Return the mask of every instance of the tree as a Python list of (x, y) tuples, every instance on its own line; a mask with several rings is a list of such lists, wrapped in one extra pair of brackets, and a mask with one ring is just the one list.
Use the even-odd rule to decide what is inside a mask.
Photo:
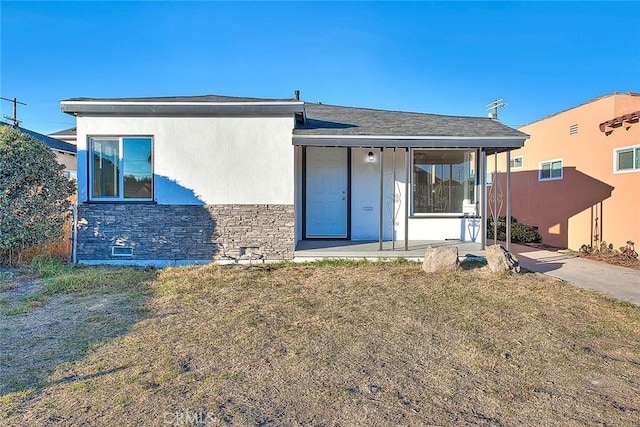
[(26, 249), (60, 238), (62, 234), (63, 225), (70, 215), (70, 203), (69, 198), (75, 191), (75, 184), (62, 174), (64, 167), (58, 163), (54, 154), (45, 144), (22, 132), (9, 126), (0, 126), (0, 262), (11, 264), (19, 262), (21, 253)]

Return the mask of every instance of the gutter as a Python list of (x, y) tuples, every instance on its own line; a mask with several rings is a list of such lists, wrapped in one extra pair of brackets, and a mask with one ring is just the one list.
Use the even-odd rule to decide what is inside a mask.
[(485, 147), (508, 148), (522, 148), (527, 137), (506, 137), (502, 136), (490, 137), (469, 137), (447, 136), (406, 136), (358, 135), (306, 135), (294, 134), (292, 140), (293, 145), (306, 146), (364, 147), (378, 147), (439, 148), (480, 148)]
[(304, 113), (304, 103), (300, 101), (288, 102), (252, 102), (248, 103), (234, 102), (210, 103), (200, 102), (121, 102), (71, 101), (61, 101), (61, 112), (73, 115), (108, 114), (119, 115), (147, 115), (151, 116), (174, 115), (190, 116), (220, 114), (244, 115), (261, 114), (281, 114)]

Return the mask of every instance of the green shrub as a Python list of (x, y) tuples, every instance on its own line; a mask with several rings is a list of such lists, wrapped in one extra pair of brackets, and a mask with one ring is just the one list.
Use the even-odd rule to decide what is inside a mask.
[(21, 254), (27, 249), (61, 237), (64, 223), (70, 214), (70, 206), (69, 197), (74, 193), (74, 183), (61, 174), (64, 167), (58, 163), (54, 154), (46, 145), (20, 130), (5, 125), (0, 127), (0, 263), (15, 264), (19, 262)]
[[(519, 223), (515, 217), (511, 217), (511, 242), (516, 243), (526, 243), (541, 242), (541, 237), (539, 232), (532, 227), (525, 224)], [(497, 240), (506, 241), (506, 217), (498, 217), (497, 224)], [(490, 240), (494, 238), (494, 223), (493, 218), (490, 217), (487, 225), (487, 236)]]

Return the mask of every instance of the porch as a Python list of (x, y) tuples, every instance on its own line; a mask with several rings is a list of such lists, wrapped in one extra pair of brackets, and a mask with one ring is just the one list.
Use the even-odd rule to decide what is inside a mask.
[(460, 260), (467, 258), (480, 257), (486, 256), (481, 243), (456, 240), (437, 241), (425, 240), (410, 240), (405, 248), (404, 241), (389, 241), (382, 241), (382, 250), (380, 250), (380, 241), (328, 240), (302, 240), (297, 242), (296, 248), (294, 252), (294, 261), (308, 261), (331, 258), (378, 260), (400, 258), (418, 261), (423, 259), (426, 248), (430, 245), (434, 247), (443, 246), (457, 246)]

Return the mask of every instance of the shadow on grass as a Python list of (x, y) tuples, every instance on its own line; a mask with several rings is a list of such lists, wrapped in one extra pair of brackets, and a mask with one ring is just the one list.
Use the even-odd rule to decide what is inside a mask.
[[(24, 298), (19, 291), (29, 286), (29, 291), (47, 297), (43, 305), (27, 312), (15, 315), (0, 315), (0, 346), (2, 353), (0, 364), (0, 397), (9, 393), (44, 387), (56, 383), (58, 374), (65, 378), (64, 371), (90, 351), (105, 342), (127, 334), (133, 325), (149, 316), (149, 311), (145, 305), (152, 292), (151, 285), (157, 274), (154, 269), (91, 267), (46, 264), (34, 267), (39, 277), (26, 279), (16, 274), (13, 280), (17, 286), (11, 287), (17, 298)], [(4, 298), (12, 298), (11, 293), (3, 292)]]
[(486, 266), (488, 261), (483, 257), (479, 257), (472, 255), (465, 255), (465, 259), (460, 262), (460, 268), (464, 270), (472, 270), (481, 268)]

